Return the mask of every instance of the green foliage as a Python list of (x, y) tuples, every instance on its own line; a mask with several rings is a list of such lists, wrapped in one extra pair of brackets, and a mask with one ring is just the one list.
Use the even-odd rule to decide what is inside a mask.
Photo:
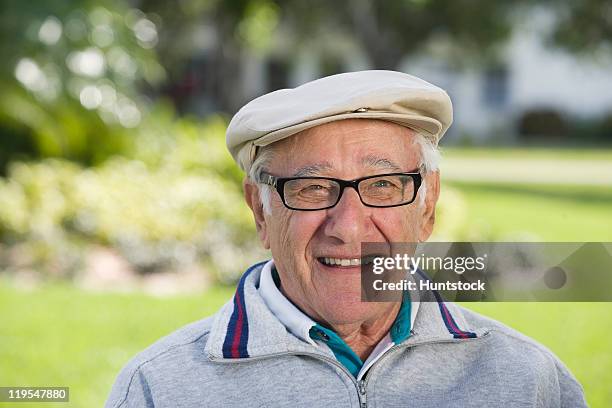
[(605, 58), (610, 55), (612, 48), (612, 6), (608, 0), (587, 0), (589, 1), (551, 3), (555, 6), (557, 23), (552, 32), (550, 40), (570, 51), (579, 54), (595, 54)]
[[(31, 157), (62, 157), (88, 164), (100, 162), (111, 154), (123, 151), (129, 141), (127, 129), (139, 125), (148, 107), (141, 93), (144, 85), (156, 85), (164, 76), (164, 70), (158, 62), (153, 48), (157, 42), (157, 28), (154, 22), (139, 10), (129, 9), (126, 2), (117, 0), (94, 3), (86, 1), (68, 3), (56, 1), (39, 3), (34, 7), (28, 3), (12, 1), (3, 4), (0, 53), (3, 63), (0, 69), (0, 83), (3, 93), (0, 103), (0, 140), (4, 151), (0, 156), (0, 170), (6, 166), (12, 155), (19, 154)], [(15, 138), (26, 138), (27, 142), (5, 142)]]
[(279, 10), (275, 3), (270, 1), (259, 1), (255, 2), (251, 2), (247, 8), (245, 16), (237, 28), (238, 37), (250, 48), (256, 51), (266, 51), (270, 46), (272, 42), (276, 27), (279, 21)]
[(496, 47), (505, 41), (512, 32), (513, 10), (530, 1), (524, 0), (510, 3), (481, 0), (417, 0), (384, 2), (362, 1), (357, 3), (349, 1), (338, 1), (334, 2), (318, 1), (305, 2), (293, 1), (290, 7), (285, 7), (284, 14), (292, 24), (305, 44), (309, 45), (313, 38), (321, 40), (327, 46), (333, 46), (333, 42), (324, 42), (332, 31), (339, 37), (355, 42), (368, 58), (369, 65), (381, 69), (396, 69), (404, 57), (426, 53), (439, 60), (444, 59), (451, 65), (469, 65), (475, 62), (486, 62), (488, 57), (495, 57)]
[(603, 144), (612, 144), (612, 110), (597, 118), (583, 119), (578, 119), (574, 121), (572, 130), (576, 140), (586, 141), (584, 142), (594, 141)]
[(213, 118), (203, 125), (191, 120), (171, 121), (160, 112), (156, 119), (140, 128), (131, 145), (131, 158), (115, 157), (94, 168), (85, 168), (62, 159), (51, 159), (30, 163), (13, 163), (5, 180), (0, 179), (0, 230), (3, 240), (21, 248), (32, 259), (19, 262), (30, 268), (61, 276), (72, 276), (81, 269), (89, 246), (100, 245), (116, 248), (137, 269), (143, 272), (179, 268), (194, 263), (211, 265), (225, 280), (234, 278), (251, 261), (262, 255), (258, 252), (250, 213), (243, 201), (240, 183), (241, 177), (224, 145), (225, 122), (219, 118)]
[(459, 241), (463, 239), (468, 221), (468, 204), (460, 190), (454, 188), (446, 184), (442, 186), (438, 203), (436, 207), (436, 214), (435, 227), (431, 239), (433, 241)]
[(565, 142), (572, 141), (586, 145), (589, 143), (610, 144), (612, 141), (612, 112), (592, 116), (587, 118), (573, 117), (553, 109), (535, 109), (524, 112), (518, 121), (518, 133), (522, 140), (528, 142), (537, 142), (544, 143), (553, 141), (559, 144)]
[(176, 120), (170, 107), (160, 104), (148, 115), (147, 119), (139, 128), (137, 134), (133, 139), (131, 148), (126, 150), (125, 155), (136, 160), (141, 161), (150, 167), (165, 167), (170, 168), (180, 163), (181, 167), (195, 172), (205, 170), (228, 179), (240, 190), (243, 177), (242, 171), (238, 168), (228, 152), (225, 143), (225, 134), (228, 122), (222, 116), (212, 115), (205, 120), (189, 117)]

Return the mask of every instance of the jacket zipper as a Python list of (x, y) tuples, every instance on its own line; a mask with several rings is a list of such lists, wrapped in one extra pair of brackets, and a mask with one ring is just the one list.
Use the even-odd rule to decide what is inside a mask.
[(359, 397), (360, 404), (360, 408), (366, 408), (367, 406), (367, 397), (365, 385), (365, 381), (363, 379), (358, 381)]
[(355, 386), (358, 393), (358, 397), (360, 408), (367, 408), (367, 395), (366, 388), (373, 370), (381, 361), (386, 359), (397, 350), (412, 348), (419, 345), (426, 344), (448, 343), (458, 341), (474, 341), (486, 336), (490, 332), (486, 332), (475, 338), (470, 338), (458, 340), (453, 338), (430, 340), (427, 339), (409, 344), (401, 344), (393, 346), (387, 351), (383, 357), (373, 363), (368, 372), (361, 380), (357, 380), (348, 369), (336, 360), (320, 353), (302, 352), (287, 352), (273, 353), (262, 356), (250, 357), (238, 359), (233, 359), (219, 358), (209, 355), (209, 359), (218, 363), (228, 364), (245, 362), (258, 361), (276, 357), (293, 355), (302, 356), (307, 356), (327, 362), (341, 369), (351, 380)]

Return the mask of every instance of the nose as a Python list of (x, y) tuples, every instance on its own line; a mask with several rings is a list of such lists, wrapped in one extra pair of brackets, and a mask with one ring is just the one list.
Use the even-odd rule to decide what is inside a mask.
[(325, 235), (338, 239), (343, 243), (353, 243), (357, 244), (365, 240), (369, 229), (369, 221), (371, 209), (362, 203), (357, 192), (351, 188), (346, 188), (339, 202), (332, 208), (327, 210), (327, 221), (324, 230)]

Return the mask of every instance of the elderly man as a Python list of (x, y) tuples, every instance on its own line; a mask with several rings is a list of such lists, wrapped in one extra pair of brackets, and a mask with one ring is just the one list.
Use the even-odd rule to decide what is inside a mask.
[(325, 77), (293, 89), (276, 91), (251, 101), (236, 114), (227, 130), (228, 149), (247, 174), (243, 185), (246, 201), (252, 211), (261, 243), (272, 252), (272, 260), (251, 266), (240, 279), (235, 295), (215, 316), (190, 325), (164, 338), (134, 358), (120, 373), (106, 407), (274, 407), (278, 406), (369, 407), (413, 406), (418, 407), (477, 406), (568, 407), (585, 406), (582, 389), (566, 367), (546, 348), (501, 324), (445, 301), (419, 302), (406, 294), (395, 302), (362, 302), (360, 271), (362, 243), (425, 242), (433, 230), (439, 183), (437, 143), (452, 122), (451, 102), (445, 91), (410, 75), (387, 71), (365, 71)]

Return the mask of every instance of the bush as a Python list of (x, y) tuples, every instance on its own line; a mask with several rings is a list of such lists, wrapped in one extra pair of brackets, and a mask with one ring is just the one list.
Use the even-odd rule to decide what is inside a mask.
[(35, 163), (13, 163), (5, 180), (0, 179), (0, 232), (3, 241), (19, 253), (19, 260), (3, 260), (8, 267), (19, 265), (55, 276), (68, 277), (77, 275), (89, 248), (97, 244), (114, 248), (126, 258), (135, 269), (143, 273), (180, 268), (196, 263), (214, 268), (221, 280), (230, 280), (236, 277), (248, 263), (263, 256), (254, 237), (254, 229), (250, 212), (243, 202), (240, 184), (241, 176), (224, 146), (225, 121), (214, 117), (203, 125), (189, 120), (168, 121), (160, 120), (142, 127), (134, 137), (132, 157), (114, 157), (97, 167), (88, 168), (60, 159), (48, 159)]
[(578, 117), (576, 116), (564, 116), (560, 113), (553, 110), (540, 109), (525, 112), (519, 122), (519, 133), (523, 138), (542, 142), (561, 141), (565, 143), (578, 144), (584, 143), (589, 144), (595, 143), (599, 144), (612, 142), (612, 111), (599, 116)]
[(519, 120), (518, 130), (520, 135), (527, 138), (534, 137), (555, 138), (555, 139), (567, 137), (569, 129), (565, 119), (560, 113), (552, 109), (536, 109), (534, 110), (526, 111)]
[(580, 119), (575, 120), (573, 124), (573, 130), (576, 140), (583, 142), (591, 142), (608, 144), (612, 142), (612, 112), (608, 112), (598, 118)]

